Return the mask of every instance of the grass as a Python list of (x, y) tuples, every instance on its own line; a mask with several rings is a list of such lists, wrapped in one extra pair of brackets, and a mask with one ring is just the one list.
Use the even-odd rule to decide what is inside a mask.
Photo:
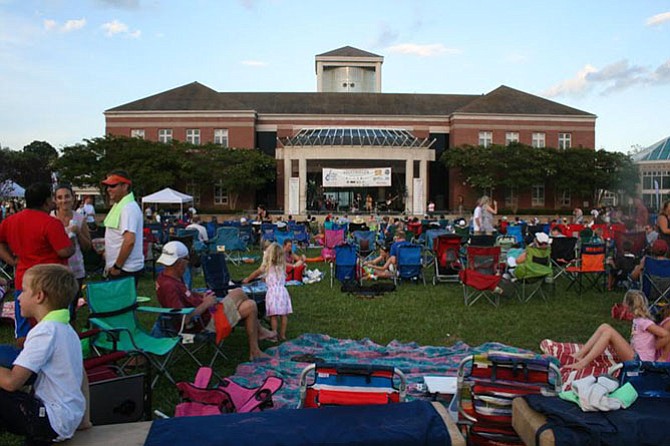
[[(520, 303), (516, 298), (503, 297), (501, 307), (495, 308), (482, 300), (469, 307), (464, 306), (462, 287), (458, 284), (445, 284), (431, 285), (432, 269), (426, 272), (427, 285), (408, 283), (401, 284), (396, 292), (373, 299), (362, 299), (341, 293), (337, 284), (331, 290), (328, 275), (318, 284), (289, 287), (295, 313), (289, 317), (287, 336), (291, 339), (305, 333), (322, 333), (338, 338), (358, 339), (369, 338), (378, 344), (385, 344), (395, 339), (404, 342), (414, 341), (423, 345), (448, 346), (458, 341), (474, 346), (491, 341), (495, 341), (539, 352), (539, 342), (545, 338), (583, 343), (601, 323), (608, 322), (620, 330), (627, 338), (631, 325), (610, 319), (610, 309), (614, 303), (621, 301), (623, 292), (600, 293), (593, 291), (584, 293), (580, 298), (574, 290), (566, 291), (566, 281), (557, 283), (555, 295), (546, 303), (537, 297), (526, 303)], [(227, 376), (233, 374), (237, 365), (249, 359), (245, 331), (237, 328), (225, 342), (225, 350), (229, 360), (217, 362), (216, 368), (220, 375)], [(166, 380), (162, 378), (154, 391), (154, 408), (171, 415), (177, 400), (176, 389)], [(195, 365), (182, 360), (172, 370), (178, 380), (192, 381), (195, 374)], [(149, 274), (140, 283), (139, 295), (152, 296), (152, 302), (156, 303), (154, 285)], [(229, 266), (233, 278), (241, 279), (258, 265)], [(0, 328), (0, 342), (7, 343), (13, 342), (13, 330), (7, 325)], [(0, 444), (20, 444), (19, 438), (8, 435), (0, 435)], [(327, 271), (327, 265), (320, 263), (307, 266)], [(148, 315), (141, 319), (149, 329), (153, 320)], [(202, 277), (196, 277), (196, 286), (202, 286)], [(85, 320), (85, 309), (79, 316), (78, 321)], [(261, 343), (262, 348), (271, 347), (270, 343)]]

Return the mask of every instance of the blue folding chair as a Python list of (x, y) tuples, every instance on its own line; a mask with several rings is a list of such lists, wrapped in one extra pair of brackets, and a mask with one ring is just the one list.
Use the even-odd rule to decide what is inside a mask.
[(239, 228), (232, 226), (223, 226), (218, 228), (216, 237), (210, 246), (210, 252), (216, 252), (220, 250), (226, 254), (226, 258), (236, 265), (241, 263), (243, 253), (248, 251), (247, 246), (240, 237)]
[(357, 279), (358, 258), (355, 246), (351, 244), (346, 243), (334, 246), (335, 256), (334, 261), (330, 263), (331, 271), (331, 279), (330, 284), (332, 289), (334, 281), (335, 277), (342, 283), (356, 281)]
[(521, 225), (511, 225), (507, 227), (507, 231), (506, 235), (511, 236), (515, 238), (517, 244), (521, 247), (525, 246), (525, 243), (523, 231), (523, 226)]
[(397, 280), (410, 280), (417, 281), (421, 279), (424, 285), (426, 284), (423, 272), (424, 262), (423, 264), (422, 249), (421, 245), (410, 243), (405, 243), (398, 246), (397, 257), (397, 274), (394, 281), (397, 285)]
[(670, 304), (670, 259), (657, 259), (647, 256), (644, 260), (644, 269), (642, 277), (642, 290), (647, 298), (651, 308), (661, 304)]
[(352, 233), (352, 240), (357, 252), (358, 258), (364, 261), (375, 252), (376, 247), (377, 233), (372, 231), (367, 230), (367, 231), (360, 230)]

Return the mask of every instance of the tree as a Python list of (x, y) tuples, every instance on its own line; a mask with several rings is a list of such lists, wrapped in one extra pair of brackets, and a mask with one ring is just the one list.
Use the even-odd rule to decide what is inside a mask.
[(539, 181), (554, 185), (556, 193), (564, 189), (570, 189), (572, 197), (587, 198), (598, 204), (605, 191), (623, 191), (634, 195), (636, 184), (640, 181), (637, 167), (628, 155), (617, 152), (597, 151), (586, 148), (572, 148), (564, 150), (558, 150), (551, 148), (535, 148), (521, 144), (515, 143), (507, 146), (495, 145), (487, 148), (468, 146), (458, 147), (445, 151), (441, 160), (446, 166), (460, 169), (466, 183), (471, 187), (481, 192), (497, 187), (516, 188), (520, 190), (527, 189)]

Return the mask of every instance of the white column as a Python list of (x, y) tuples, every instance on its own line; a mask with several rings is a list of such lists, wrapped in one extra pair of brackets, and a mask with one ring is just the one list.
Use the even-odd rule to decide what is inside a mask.
[(410, 157), (410, 158), (406, 160), (405, 175), (405, 187), (408, 195), (404, 198), (405, 210), (407, 210), (410, 216), (413, 212), (413, 188), (414, 166), (414, 159)]
[(292, 173), (292, 167), (291, 158), (289, 158), (285, 150), (284, 157), (284, 192), (283, 190), (284, 196), (284, 212), (288, 212), (289, 206), (289, 194), (290, 180)]
[(424, 201), (423, 206), (426, 207), (429, 199), (428, 194), (428, 160), (420, 160), (420, 177), (423, 181), (423, 192), (422, 196), (424, 197)]
[(301, 214), (305, 212), (306, 208), (306, 199), (307, 177), (306, 179), (307, 171), (307, 161), (303, 154), (299, 159), (299, 189), (300, 187), (299, 196), (299, 211)]

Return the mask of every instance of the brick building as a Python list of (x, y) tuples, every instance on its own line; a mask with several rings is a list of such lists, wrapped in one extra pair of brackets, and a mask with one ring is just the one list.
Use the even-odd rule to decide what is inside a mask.
[[(422, 214), (428, 200), (434, 201), (437, 209), (456, 209), (461, 202), (471, 208), (477, 195), (466, 187), (455, 169), (447, 169), (438, 161), (444, 150), (466, 144), (484, 146), (517, 142), (538, 147), (595, 147), (595, 115), (502, 85), (485, 95), (429, 94), (381, 94), (381, 66), (384, 58), (349, 46), (316, 56), (317, 93), (289, 93), (219, 92), (195, 82), (110, 109), (105, 112), (107, 134), (136, 137), (165, 142), (175, 139), (195, 144), (214, 143), (237, 148), (257, 148), (277, 159), (277, 181), (264, 190), (241, 198), (238, 207), (249, 208), (258, 203), (296, 214), (323, 207), (325, 201), (337, 201), (342, 208), (353, 206), (359, 196), (371, 195), (380, 208)], [(540, 180), (530, 191), (494, 190), (498, 202), (525, 208), (571, 208), (573, 199), (567, 190), (558, 198), (547, 192), (552, 189)], [(226, 192), (215, 186), (211, 191), (199, 190), (193, 185), (182, 185), (198, 196), (204, 207), (228, 208)]]

